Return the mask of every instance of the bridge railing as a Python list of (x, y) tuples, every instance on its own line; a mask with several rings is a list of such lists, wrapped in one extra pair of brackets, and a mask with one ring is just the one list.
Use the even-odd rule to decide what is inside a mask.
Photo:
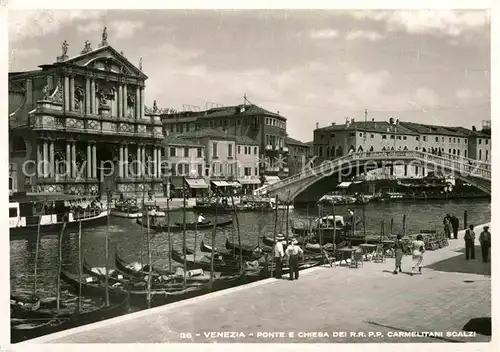
[[(338, 165), (355, 160), (372, 160), (394, 158), (416, 159), (435, 164), (437, 166), (447, 167), (459, 172), (466, 173), (473, 176), (477, 176), (482, 178), (491, 179), (491, 165), (486, 163), (478, 162), (477, 160), (457, 157), (458, 158), (451, 158), (448, 156), (440, 156), (433, 154), (420, 151), (374, 151), (370, 152), (361, 152), (351, 153), (330, 161), (333, 163), (326, 167), (330, 169)], [(299, 180), (305, 179), (325, 172), (325, 165), (322, 164), (305, 170), (299, 174), (286, 178), (281, 181), (274, 184), (262, 187), (256, 190), (255, 194), (261, 194), (287, 186)]]

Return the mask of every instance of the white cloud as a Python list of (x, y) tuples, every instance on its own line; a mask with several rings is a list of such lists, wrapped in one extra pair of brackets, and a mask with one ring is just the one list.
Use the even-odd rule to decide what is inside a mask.
[(345, 39), (347, 40), (364, 39), (372, 41), (380, 40), (384, 37), (383, 35), (377, 32), (371, 31), (357, 30), (359, 31), (355, 31), (347, 33)]
[[(108, 34), (110, 41), (112, 38), (123, 39), (132, 37), (136, 32), (144, 27), (144, 21), (120, 20), (115, 20), (106, 25)], [(102, 32), (105, 25), (102, 21), (90, 21), (86, 23), (82, 23), (77, 26), (77, 30), (80, 34), (97, 33)]]
[(331, 29), (324, 29), (322, 30), (313, 30), (309, 31), (309, 37), (313, 39), (321, 39), (336, 38), (339, 36), (339, 32), (337, 30)]
[(490, 23), (490, 15), (488, 11), (478, 10), (463, 11), (445, 10), (408, 10), (404, 11), (356, 11), (351, 14), (358, 19), (368, 19), (386, 22), (388, 30), (404, 29), (410, 33), (421, 33), (444, 34), (452, 36), (460, 36), (462, 32), (483, 27)]
[(78, 25), (77, 26), (77, 30), (79, 34), (97, 33), (98, 32), (103, 30), (104, 26), (103, 27), (103, 22), (99, 21), (89, 21), (91, 22), (82, 23)]
[(9, 12), (9, 23), (8, 27), (9, 35), (9, 41), (14, 42), (30, 38), (45, 36), (51, 33), (59, 30), (61, 26), (68, 24), (76, 20), (88, 20), (100, 18), (104, 13), (104, 11), (88, 10), (77, 11), (75, 10), (14, 10)]
[(18, 57), (23, 58), (31, 56), (39, 55), (41, 54), (41, 50), (37, 48), (24, 48), (20, 49), (13, 49), (10, 54), (11, 54), (11, 57)]
[(480, 91), (474, 91), (470, 89), (461, 89), (456, 92), (456, 98), (460, 100), (465, 102), (469, 102), (483, 97), (483, 93)]

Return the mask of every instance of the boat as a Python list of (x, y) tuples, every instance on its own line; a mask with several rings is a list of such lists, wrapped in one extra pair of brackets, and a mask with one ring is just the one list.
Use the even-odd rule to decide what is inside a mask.
[(241, 246), (238, 244), (234, 243), (229, 240), (229, 237), (226, 236), (226, 249), (231, 250), (235, 249), (234, 250), (237, 255), (242, 255), (245, 257), (254, 257), (257, 252), (259, 247), (257, 246), (246, 244), (241, 244)]
[(11, 343), (13, 344), (35, 338), (45, 335), (54, 333), (75, 327), (76, 326), (71, 319), (56, 319), (52, 318), (44, 319), (23, 319), (11, 318)]
[[(184, 230), (184, 224), (177, 222), (169, 227), (164, 223), (155, 224), (150, 222), (150, 229), (158, 231), (167, 231), (168, 228), (171, 232)], [(213, 228), (214, 224), (209, 221), (198, 223), (186, 223), (186, 230), (199, 230)], [(216, 223), (216, 227), (219, 227), (231, 225), (233, 223), (233, 219), (231, 218), (229, 219), (225, 219), (221, 220)], [(147, 227), (147, 223), (141, 219), (136, 219), (136, 223), (142, 226)]]
[[(123, 200), (116, 202), (114, 207), (111, 210), (110, 215), (117, 217), (124, 218), (128, 218), (132, 219), (141, 218), (143, 215), (143, 210), (138, 207), (136, 199), (126, 199), (128, 200)], [(156, 208), (157, 207), (147, 206), (149, 216), (156, 217), (165, 217), (166, 213)]]
[[(299, 227), (292, 223), (292, 232), (298, 235), (306, 236), (312, 233), (317, 241), (321, 241), (324, 243), (333, 242), (334, 236), (333, 215), (329, 215), (321, 218), (318, 218), (313, 221), (310, 227), (306, 226)], [(345, 216), (335, 215), (335, 243), (338, 244), (345, 241), (350, 242), (354, 245), (365, 242), (365, 237), (361, 231), (353, 233), (353, 227), (356, 228), (361, 224), (361, 219), (358, 217), (354, 217), (354, 226), (350, 221), (350, 216)], [(322, 239), (319, 238), (319, 229), (321, 229)]]
[[(224, 258), (229, 259), (233, 258), (233, 259), (238, 257), (235, 252), (236, 251), (225, 249), (227, 248), (218, 249), (220, 248), (214, 248), (214, 252)], [(208, 245), (204, 242), (203, 238), (200, 244), (200, 250), (203, 252), (207, 253), (211, 253), (212, 251), (212, 246)]]
[[(59, 193), (32, 193), (20, 192), (9, 197), (9, 228), (10, 236), (36, 235), (39, 227), (41, 234), (59, 234), (65, 222), (67, 229), (74, 228), (81, 222), (82, 227), (94, 226), (106, 221), (108, 210), (98, 204), (95, 196), (84, 196), (70, 195)], [(78, 207), (74, 206), (79, 203)]]
[[(207, 255), (194, 257), (194, 255), (186, 255), (186, 266), (188, 270), (198, 269), (202, 269), (207, 271), (211, 271), (211, 256)], [(238, 263), (236, 260), (232, 260), (228, 261), (216, 255), (214, 258), (214, 272), (229, 273), (233, 273), (238, 271)], [(184, 255), (178, 251), (172, 248), (171, 255), (172, 259), (179, 263), (184, 264)]]

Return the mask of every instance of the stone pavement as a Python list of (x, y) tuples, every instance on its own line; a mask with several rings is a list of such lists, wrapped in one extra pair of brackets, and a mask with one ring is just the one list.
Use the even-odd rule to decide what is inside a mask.
[[(386, 263), (364, 263), (363, 267), (355, 269), (340, 266), (315, 268), (303, 273), (298, 281), (268, 279), (260, 282), (125, 316), (29, 341), (25, 343), (135, 343), (210, 342), (253, 342), (257, 343), (338, 342), (348, 343), (401, 342), (488, 342), (491, 338), (484, 336), (448, 336), (452, 334), (458, 335), (467, 321), (474, 317), (491, 316), (491, 288), (490, 265), (480, 261), (480, 253), (476, 252), (476, 260), (466, 262), (463, 253), (463, 231), (457, 240), (451, 240), (450, 246), (433, 252), (426, 252), (424, 259), (426, 267), (422, 275), (411, 276), (407, 274), (392, 275), (394, 260), (388, 258)], [(420, 337), (398, 337), (393, 335), (405, 332), (443, 332), (442, 338)], [(403, 257), (403, 271), (411, 270), (411, 257)], [(303, 337), (300, 333), (329, 333), (327, 337)], [(246, 335), (237, 337), (230, 332), (242, 332)], [(278, 333), (278, 337), (270, 337), (264, 333)], [(226, 331), (226, 337), (217, 336)]]

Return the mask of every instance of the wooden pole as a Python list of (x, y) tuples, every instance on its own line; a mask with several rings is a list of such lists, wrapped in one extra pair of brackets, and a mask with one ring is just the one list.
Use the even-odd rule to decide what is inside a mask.
[(44, 211), (46, 207), (46, 202), (48, 201), (44, 201), (41, 211), (41, 215), (39, 216), (37, 228), (36, 250), (35, 253), (34, 274), (33, 298), (36, 299), (37, 286), (38, 266), (39, 249), (40, 241), (40, 231), (41, 221)]
[(57, 287), (56, 308), (59, 313), (60, 307), (60, 278), (62, 267), (62, 241), (67, 222), (65, 221), (59, 237), (59, 248), (58, 266), (57, 279), (56, 283)]
[(216, 206), (215, 213), (215, 219), (214, 219), (212, 235), (211, 242), (211, 258), (210, 279), (210, 285), (209, 283), (210, 292), (213, 288), (214, 272), (214, 266), (215, 246), (215, 242), (217, 225), (218, 217), (218, 206)]
[[(276, 205), (275, 210), (275, 221), (273, 233), (273, 241), (274, 247), (276, 244), (277, 227), (278, 223), (278, 208)], [(276, 270), (275, 265), (275, 256), (273, 253), (272, 259), (272, 263), (270, 273), (271, 271), (271, 277), (274, 269), (274, 271)], [(276, 194), (275, 199), (277, 205), (278, 202), (278, 197)]]
[(365, 243), (367, 242), (366, 233), (366, 205), (363, 205), (362, 211), (363, 219), (363, 234), (365, 239)]
[(335, 205), (336, 204), (332, 204), (333, 222), (333, 247), (335, 252), (336, 250), (336, 231), (337, 233), (336, 224)]
[(167, 225), (168, 248), (169, 248), (169, 272), (172, 273), (172, 260), (171, 256), (172, 246), (171, 240), (170, 225), (170, 206), (169, 202), (170, 196), (170, 185), (169, 187), (170, 181), (170, 177), (167, 177), (167, 188), (168, 192), (167, 197)]
[(407, 235), (406, 234), (406, 214), (404, 214), (403, 217), (403, 236)]
[(144, 266), (143, 254), (144, 240), (144, 219), (145, 221), (144, 215), (148, 216), (148, 211), (145, 206), (145, 178), (143, 178), (142, 189), (142, 212), (141, 217), (142, 221), (141, 228), (141, 235), (140, 250), (141, 270)]
[(146, 232), (147, 238), (147, 242), (148, 262), (149, 270), (148, 275), (147, 290), (147, 294), (148, 308), (151, 308), (151, 299), (152, 273), (152, 256), (151, 249), (150, 228), (149, 212), (146, 208), (147, 228)]
[(468, 221), (468, 214), (466, 210), (464, 212), (464, 229), (467, 229)]
[(237, 214), (233, 196), (232, 193), (230, 195), (232, 203), (232, 206), (235, 217), (237, 229), (238, 242), (240, 250), (240, 257), (239, 255), (240, 261), (240, 271), (243, 270), (243, 255), (241, 249), (241, 239), (239, 223), (238, 215)]
[(391, 218), (390, 227), (390, 235), (393, 235), (393, 228), (394, 218)]
[(287, 199), (286, 210), (286, 228), (285, 226), (286, 236), (287, 240), (288, 240), (289, 234), (289, 202)]
[(186, 288), (186, 284), (187, 266), (187, 261), (186, 256), (187, 258), (186, 245), (186, 200), (185, 185), (183, 181), (183, 252), (184, 260), (183, 269), (184, 273), (183, 280), (183, 287)]
[(79, 275), (79, 286), (78, 305), (77, 304), (78, 309), (77, 311), (79, 315), (81, 310), (82, 289), (82, 275), (83, 273), (82, 256), (81, 233), (81, 218), (79, 221), (78, 242), (78, 255), (79, 271), (78, 269)]
[(197, 231), (198, 225), (198, 221), (196, 221), (195, 226), (194, 243), (193, 260), (194, 270), (196, 267), (196, 262), (197, 244), (197, 237), (198, 233)]
[(105, 303), (106, 307), (108, 307), (110, 302), (109, 301), (109, 267), (108, 269), (109, 263), (109, 226), (110, 206), (109, 208), (110, 201), (109, 192), (107, 195), (107, 213), (105, 237), (105, 271)]

